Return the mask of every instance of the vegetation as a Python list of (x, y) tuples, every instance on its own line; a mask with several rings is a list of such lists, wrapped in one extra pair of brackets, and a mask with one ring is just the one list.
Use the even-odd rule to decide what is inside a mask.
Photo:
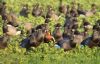
[[(0, 49), (0, 64), (100, 64), (100, 48), (94, 47), (96, 48), (91, 49), (87, 47), (76, 46), (78, 47), (70, 51), (64, 52), (63, 49), (61, 49), (53, 47), (52, 48), (48, 46), (52, 45), (52, 43), (50, 44), (44, 44), (46, 43), (41, 44), (38, 48), (33, 48), (29, 51), (26, 51), (26, 49), (20, 47), (19, 44), (20, 44), (22, 39), (25, 38), (26, 34), (26, 31), (23, 36), (12, 36), (11, 41), (9, 43), (8, 47), (5, 49)], [(24, 22), (31, 22), (33, 24), (34, 28), (35, 26), (43, 23), (45, 19), (41, 17), (34, 17), (30, 14), (29, 13), (29, 18), (25, 18), (20, 16), (19, 15), (19, 11), (21, 10), (23, 4), (28, 4), (30, 9), (30, 13), (32, 9), (32, 5), (36, 3), (38, 3), (46, 9), (47, 4), (48, 5), (50, 5), (56, 10), (58, 10), (59, 2), (58, 0), (5, 0), (7, 3), (7, 10), (9, 13), (9, 9), (10, 10), (16, 13), (19, 17), (18, 16), (18, 19), (21, 24), (21, 25), (17, 28), (22, 29), (25, 31), (23, 25)], [(83, 4), (85, 9), (89, 9), (90, 8), (90, 4), (94, 3), (98, 5), (96, 6), (100, 6), (100, 0), (77, 0), (76, 2), (82, 3)], [(87, 20), (93, 25), (94, 25), (96, 20), (100, 19), (100, 12), (99, 12), (94, 15), (90, 17), (86, 17)], [(57, 22), (59, 22), (63, 25), (65, 18), (64, 20), (63, 14), (61, 18), (60, 16), (60, 18)], [(50, 26), (51, 30), (55, 29), (53, 27), (56, 22), (52, 20), (51, 18), (52, 23), (51, 21)], [(0, 35), (4, 34), (2, 32), (2, 21), (0, 16)], [(63, 3), (68, 4), (72, 3), (71, 2), (71, 0), (63, 0)], [(80, 26), (82, 22), (81, 23), (82, 16), (81, 16), (79, 17), (78, 18), (79, 26)], [(83, 31), (81, 30), (83, 29), (79, 28), (80, 31)], [(98, 8), (98, 11), (100, 11), (100, 8)]]

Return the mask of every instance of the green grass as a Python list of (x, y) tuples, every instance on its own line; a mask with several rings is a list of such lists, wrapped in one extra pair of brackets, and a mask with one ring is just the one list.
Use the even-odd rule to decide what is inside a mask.
[[(26, 51), (24, 48), (20, 48), (19, 45), (23, 37), (25, 39), (26, 33), (24, 34), (25, 36), (19, 37), (21, 36), (16, 36), (12, 37), (10, 43), (9, 41), (9, 45), (6, 49), (0, 50), (0, 64), (100, 64), (100, 48), (95, 48), (91, 49), (87, 47), (83, 48), (85, 47), (78, 47), (70, 51), (66, 52), (63, 51), (63, 49), (50, 48), (47, 44), (42, 44), (37, 48), (36, 49), (32, 48), (33, 49), (27, 52)], [(22, 3), (23, 4), (28, 4), (30, 8), (30, 12), (32, 8), (32, 5), (36, 3), (40, 3), (44, 8), (45, 10), (47, 5), (51, 5), (53, 8), (57, 10), (58, 8), (59, 3), (58, 0), (4, 0), (7, 2), (7, 6), (8, 8), (7, 9), (8, 13), (11, 8), (14, 9), (11, 11), (16, 12), (17, 16), (21, 8)], [(19, 28), (24, 30), (23, 23), (26, 22), (31, 22), (33, 24), (34, 28), (35, 26), (44, 22), (44, 19), (41, 17), (36, 17), (38, 18), (33, 17), (30, 13), (28, 19), (23, 17), (20, 17), (18, 18), (21, 23), (22, 23), (19, 27)], [(85, 9), (90, 9), (90, 4), (95, 3), (99, 6), (100, 6), (100, 0), (77, 0), (77, 4), (79, 2), (83, 4)], [(92, 24), (90, 25), (94, 25), (96, 20), (100, 19), (100, 12), (98, 12), (98, 13), (91, 17), (86, 17), (86, 19)], [(0, 35), (4, 34), (2, 32), (2, 21), (0, 16)], [(57, 22), (59, 22), (63, 25), (65, 19), (63, 18), (65, 17), (61, 17)], [(51, 32), (54, 28), (53, 27), (56, 22), (51, 22), (50, 25)], [(82, 22), (82, 18), (84, 17), (78, 17), (79, 26), (81, 26)], [(63, 0), (63, 3), (66, 4), (70, 4), (71, 2), (71, 0)], [(79, 28), (80, 31), (82, 31), (82, 28)], [(100, 10), (100, 8), (97, 9)]]

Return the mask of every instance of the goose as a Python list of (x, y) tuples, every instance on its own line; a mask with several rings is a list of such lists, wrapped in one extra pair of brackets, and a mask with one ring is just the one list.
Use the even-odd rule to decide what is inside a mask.
[(28, 22), (25, 22), (24, 25), (25, 30), (26, 30), (28, 35), (31, 35), (34, 28), (33, 27), (32, 23)]
[(90, 10), (86, 12), (85, 16), (89, 17), (90, 16), (94, 15), (97, 11), (96, 8), (96, 4), (92, 4), (91, 7), (91, 9)]
[(50, 7), (50, 9), (48, 9), (46, 16), (46, 18), (49, 18), (50, 20), (50, 18), (54, 20), (55, 21), (56, 21), (60, 18), (59, 17), (56, 13), (54, 9)]
[(100, 27), (97, 28), (95, 25), (93, 28), (93, 34), (89, 37), (88, 37), (80, 43), (82, 44), (80, 45), (85, 45), (83, 46), (87, 45), (89, 48), (98, 47), (100, 44), (100, 29), (99, 31)]
[(53, 37), (55, 38), (56, 42), (63, 38), (62, 36), (61, 25), (60, 27), (56, 26), (55, 27), (55, 28), (53, 32)]
[(64, 5), (62, 2), (62, 0), (59, 0), (60, 4), (59, 5), (59, 12), (64, 14), (65, 16), (67, 12), (67, 5)]
[(21, 33), (21, 31), (18, 31), (17, 28), (11, 25), (7, 24), (8, 25), (4, 25), (3, 28), (3, 33), (6, 34), (10, 36), (20, 35)]
[(28, 5), (29, 4), (27, 4), (23, 6), (20, 12), (20, 15), (26, 17), (28, 17), (29, 12)]
[(78, 2), (78, 7), (77, 12), (78, 10), (78, 15), (85, 15), (86, 11), (83, 9), (83, 5), (79, 3)]
[(0, 37), (0, 49), (5, 49), (7, 46), (7, 44), (10, 38), (9, 35), (5, 34), (4, 35)]
[(43, 9), (44, 8), (40, 7), (41, 6), (37, 3), (36, 5), (33, 5), (32, 15), (36, 17), (39, 16), (41, 16), (43, 12), (42, 8)]

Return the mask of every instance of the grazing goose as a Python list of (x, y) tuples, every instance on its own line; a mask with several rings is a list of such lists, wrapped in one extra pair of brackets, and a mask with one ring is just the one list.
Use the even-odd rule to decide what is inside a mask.
[(24, 22), (24, 27), (26, 30), (28, 35), (31, 35), (32, 34), (32, 30), (33, 28), (32, 23), (26, 22), (25, 24)]
[(65, 16), (67, 12), (67, 6), (62, 3), (62, 0), (59, 0), (60, 4), (59, 5), (59, 12), (64, 14)]
[(21, 31), (18, 31), (16, 27), (12, 26), (13, 25), (4, 24), (3, 27), (3, 33), (9, 35), (9, 36), (13, 36), (21, 34)]
[(47, 17), (45, 20), (45, 23), (49, 23), (50, 21), (49, 17), (48, 19)]
[(87, 11), (85, 15), (88, 16), (92, 16), (93, 15), (97, 12), (96, 8), (96, 4), (92, 4), (91, 6), (91, 10)]
[(40, 7), (40, 6), (37, 2), (37, 4), (33, 6), (32, 15), (36, 17), (39, 16), (41, 16), (43, 12), (42, 7)]
[(74, 0), (71, 4), (72, 6), (70, 12), (71, 17), (77, 17), (78, 15), (78, 13), (76, 7), (76, 1)]
[(2, 2), (4, 3), (0, 3), (0, 15), (4, 15), (2, 14), (6, 13), (6, 2)]
[(77, 12), (78, 10), (78, 15), (85, 15), (86, 11), (83, 9), (83, 5), (79, 3), (78, 2), (78, 7)]
[(7, 44), (9, 40), (9, 36), (5, 34), (6, 35), (1, 36), (0, 39), (0, 49), (3, 49), (7, 47)]
[[(20, 45), (22, 48), (30, 49), (33, 46), (35, 47), (37, 43), (37, 41), (36, 41), (36, 33), (38, 32), (35, 30), (34, 33), (33, 33), (29, 36), (22, 40)], [(33, 44), (33, 43), (35, 43)], [(35, 45), (34, 45), (35, 44)]]
[(43, 33), (44, 33), (46, 32), (44, 31), (49, 29), (49, 27), (48, 23), (44, 23), (39, 25), (38, 25), (34, 28), (37, 29), (35, 30), (42, 29)]
[(6, 23), (11, 25), (15, 27), (18, 27), (19, 23), (18, 19), (16, 15), (12, 13), (4, 13), (4, 17), (2, 14), (2, 18), (6, 19), (3, 21), (6, 22)]
[(50, 7), (47, 12), (46, 17), (47, 18), (49, 18), (50, 20), (50, 18), (56, 21), (59, 19), (58, 15), (56, 14), (54, 9)]
[(75, 30), (73, 36), (72, 34), (73, 38), (72, 36), (73, 40), (73, 42), (79, 45), (80, 45), (84, 38), (84, 37), (79, 31)]
[(3, 20), (9, 24), (10, 24), (14, 26), (18, 26), (18, 22), (17, 17), (15, 14), (11, 13), (6, 13), (6, 3), (4, 1), (0, 6), (0, 14), (2, 18), (2, 20)]
[[(90, 48), (92, 48), (96, 46), (99, 46), (100, 44), (100, 37), (99, 39), (92, 36), (87, 38), (81, 42), (81, 45), (86, 45)], [(94, 35), (96, 35), (95, 33)]]
[(37, 29), (39, 30), (36, 30), (28, 37), (22, 40), (21, 44), (19, 45), (22, 47), (28, 49), (32, 47), (37, 47), (42, 43), (44, 39), (43, 40), (44, 36), (44, 35), (41, 29)]
[[(88, 37), (84, 40), (83, 41), (81, 44), (83, 45), (87, 45), (88, 47), (92, 48), (96, 46), (98, 47), (100, 44), (100, 30), (98, 30), (98, 28), (94, 27), (92, 36)], [(100, 28), (99, 28), (99, 29), (100, 29)]]
[(28, 5), (27, 4), (23, 6), (20, 12), (20, 15), (26, 17), (28, 17), (29, 12)]
[(84, 38), (90, 37), (89, 36), (88, 32), (94, 27), (85, 19), (83, 19), (83, 23), (84, 33)]
[(96, 4), (91, 4), (91, 10), (89, 11), (93, 12), (94, 15), (97, 11), (96, 7), (97, 8)]
[(53, 32), (53, 35), (56, 41), (56, 42), (63, 38), (62, 35), (61, 26), (57, 24), (56, 26), (55, 24), (55, 28)]
[(58, 45), (62, 48), (65, 50), (63, 51), (67, 51), (72, 49), (76, 47), (76, 43), (72, 42), (74, 41), (70, 39), (71, 40), (66, 39), (62, 39), (58, 41), (57, 44)]
[(78, 27), (78, 22), (76, 18), (71, 17), (67, 17), (64, 25), (64, 31), (65, 31), (67, 35), (71, 35), (71, 30), (73, 29), (77, 29)]
[(68, 14), (65, 19), (64, 26), (65, 27), (68, 29), (70, 29), (70, 25), (72, 24), (71, 18)]
[(32, 34), (30, 38), (30, 43), (33, 47), (37, 47), (42, 43), (44, 39), (44, 35), (41, 29), (37, 30), (36, 29), (35, 33)]

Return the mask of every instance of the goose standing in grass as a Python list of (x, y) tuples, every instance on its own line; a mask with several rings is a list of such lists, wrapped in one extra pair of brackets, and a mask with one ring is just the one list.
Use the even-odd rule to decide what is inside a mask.
[(25, 24), (24, 22), (24, 27), (27, 32), (28, 35), (31, 35), (32, 33), (33, 28), (32, 23), (26, 22)]
[(11, 36), (20, 35), (21, 33), (21, 31), (18, 31), (16, 27), (13, 26), (6, 23), (4, 23), (2, 29), (3, 29), (3, 33), (8, 35)]
[(59, 0), (60, 4), (59, 5), (59, 12), (64, 14), (65, 16), (67, 12), (67, 5), (64, 5), (62, 1), (63, 0)]
[(61, 26), (62, 25), (58, 23), (58, 24), (55, 25), (55, 28), (53, 32), (53, 37), (55, 38), (56, 42), (63, 38), (62, 35)]
[(38, 16), (42, 16), (43, 11), (42, 7), (39, 7), (41, 6), (37, 3), (38, 4), (34, 5), (33, 4), (32, 15), (36, 17)]
[(37, 47), (42, 43), (44, 38), (44, 33), (43, 35), (42, 29), (38, 29), (37, 31), (36, 29), (36, 32), (32, 34), (31, 38), (30, 36), (30, 42), (33, 47)]
[(96, 4), (92, 4), (91, 7), (92, 8), (88, 11), (87, 11), (85, 15), (87, 16), (91, 16), (95, 14), (97, 11), (97, 9)]
[(6, 2), (2, 2), (4, 3), (0, 3), (0, 14), (2, 18), (2, 20), (4, 20), (5, 22), (6, 18), (6, 10), (7, 6), (6, 8)]
[(22, 40), (20, 46), (24, 48), (29, 49), (32, 47), (38, 47), (43, 41), (44, 34), (43, 33), (41, 29), (37, 29), (39, 30), (36, 30), (29, 36)]
[(5, 49), (7, 46), (10, 38), (9, 35), (5, 34), (4, 35), (0, 37), (0, 49)]
[(63, 38), (58, 41), (57, 40), (57, 45), (59, 45), (62, 49), (63, 47), (64, 51), (67, 51), (72, 49), (75, 48), (77, 43), (76, 44), (73, 36), (73, 32), (71, 36), (70, 34), (69, 38), (68, 36)]
[(20, 12), (20, 15), (26, 17), (28, 17), (29, 11), (28, 5), (27, 4), (23, 6)]
[(50, 19), (54, 19), (52, 20), (56, 21), (60, 18), (59, 17), (55, 11), (52, 7), (49, 7), (46, 15), (46, 18)]
[(83, 9), (83, 5), (79, 3), (78, 2), (78, 7), (77, 12), (78, 10), (78, 15), (85, 15), (86, 11), (86, 10)]
[(88, 47), (92, 48), (96, 46), (97, 48), (100, 44), (100, 24), (99, 26), (97, 22), (96, 25), (93, 26), (93, 32), (92, 36), (88, 37), (84, 40), (83, 41), (81, 44), (83, 45), (87, 45)]
[(73, 42), (79, 45), (80, 45), (83, 40), (84, 40), (84, 35), (83, 37), (82, 33), (77, 30), (75, 30), (73, 36)]

